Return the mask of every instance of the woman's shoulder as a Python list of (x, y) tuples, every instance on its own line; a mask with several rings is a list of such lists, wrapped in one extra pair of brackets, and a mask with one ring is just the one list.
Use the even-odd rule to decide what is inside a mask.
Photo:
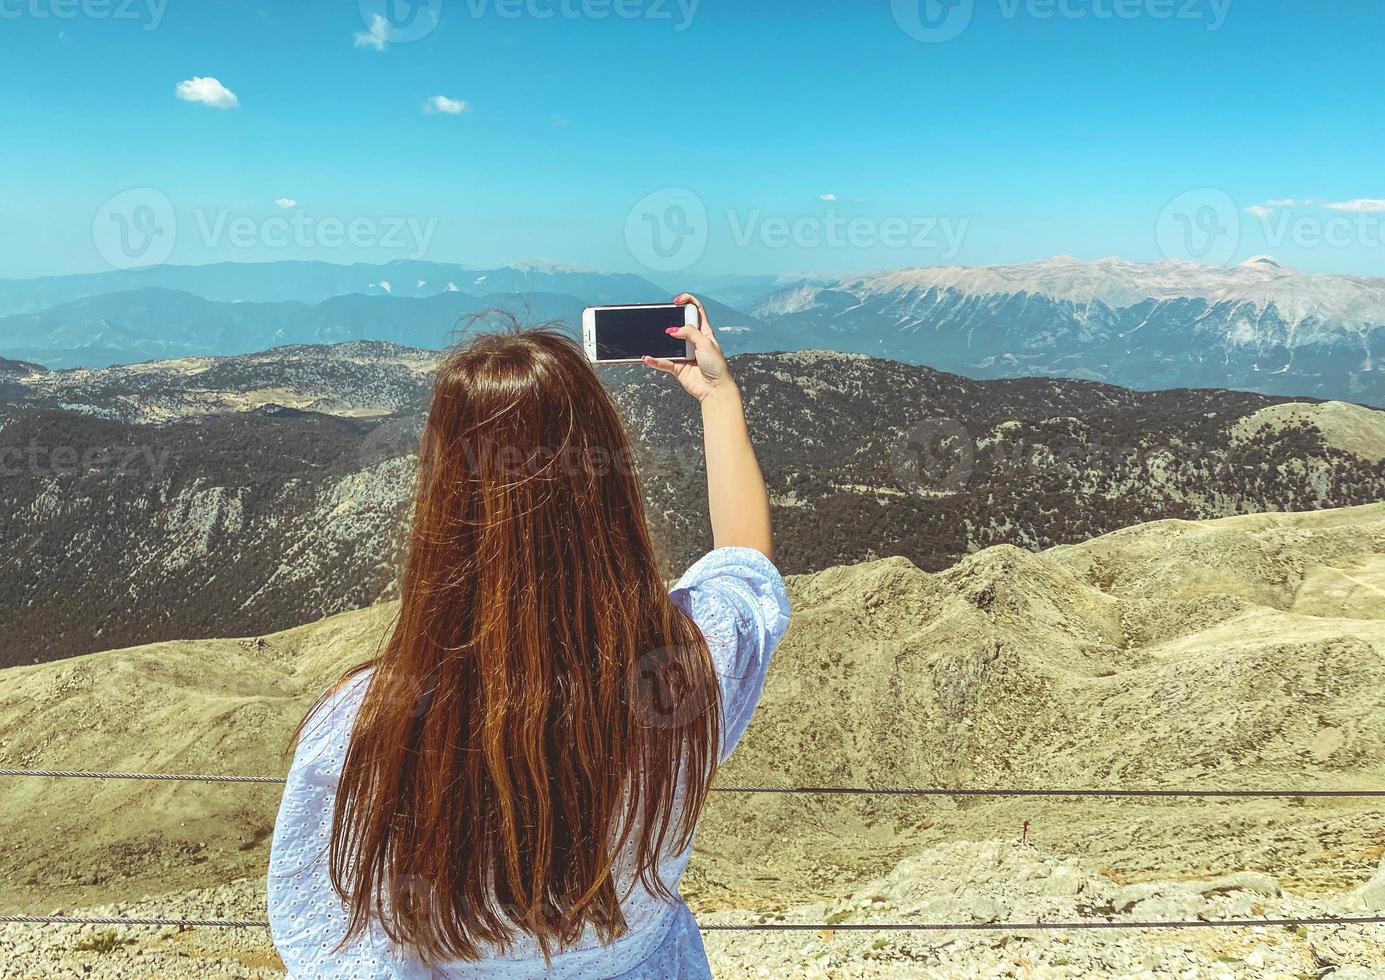
[(724, 547), (713, 550), (694, 563), (676, 583), (671, 593), (673, 601), (691, 615), (710, 641), (741, 645), (751, 641), (761, 648), (772, 649), (786, 629), (790, 615), (790, 604), (784, 579), (772, 561), (759, 550), (743, 547)]
[(755, 548), (733, 546), (717, 548), (709, 552), (689, 567), (674, 587), (675, 591), (679, 589), (691, 589), (713, 580), (729, 578), (742, 580), (755, 585), (763, 585), (780, 592), (786, 591), (782, 575), (771, 559)]
[(339, 682), (322, 697), (305, 718), (298, 742), (298, 752), (301, 757), (304, 751), (338, 746), (344, 751), (345, 741), (349, 736), (373, 672), (373, 668), (365, 668)]

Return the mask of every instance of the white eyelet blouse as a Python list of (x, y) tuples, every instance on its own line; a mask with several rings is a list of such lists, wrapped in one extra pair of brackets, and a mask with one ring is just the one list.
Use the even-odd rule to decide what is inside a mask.
[[(293, 979), (332, 978), (458, 980), (465, 978), (592, 980), (599, 978), (710, 978), (710, 972), (697, 925), (684, 902), (663, 902), (636, 883), (622, 905), (630, 931), (610, 946), (602, 946), (591, 929), (575, 945), (554, 956), (547, 971), (536, 941), (520, 933), (511, 948), (478, 961), (426, 966), (408, 951), (397, 949), (374, 924), (362, 938), (339, 953), (334, 951), (345, 929), (345, 909), (329, 883), (326, 851), (331, 832), (335, 793), (353, 723), (369, 676), (367, 671), (337, 693), (310, 720), (296, 750), (274, 832), (268, 877), (268, 909), (274, 943)], [(724, 547), (705, 555), (684, 574), (671, 593), (673, 601), (690, 614), (705, 634), (719, 676), (723, 713), (721, 759), (726, 758), (744, 733), (762, 691), (770, 657), (789, 624), (789, 606), (783, 580), (774, 565), (757, 550)], [(659, 874), (673, 894), (691, 855), (691, 847), (660, 862)]]

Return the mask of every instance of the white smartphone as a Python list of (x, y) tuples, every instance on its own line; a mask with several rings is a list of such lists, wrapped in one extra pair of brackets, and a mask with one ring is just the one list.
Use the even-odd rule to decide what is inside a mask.
[(668, 335), (667, 328), (680, 325), (699, 326), (698, 310), (693, 305), (657, 304), (625, 305), (589, 307), (582, 311), (583, 345), (589, 360), (596, 363), (638, 363), (644, 355), (679, 361), (695, 360), (695, 349), (691, 343)]

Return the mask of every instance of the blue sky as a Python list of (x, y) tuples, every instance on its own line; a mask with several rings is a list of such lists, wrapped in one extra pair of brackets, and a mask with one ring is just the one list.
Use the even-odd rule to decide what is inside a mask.
[[(110, 245), (121, 224), (172, 229), (154, 258), (187, 263), (309, 257), (341, 262), (417, 257), (485, 266), (538, 257), (670, 277), (1028, 261), (1057, 254), (1155, 259), (1179, 252), (1182, 230), (1216, 228), (1215, 248), (1190, 245), (1190, 257), (1222, 263), (1266, 252), (1306, 270), (1385, 276), (1385, 127), (1378, 122), (1385, 84), (1372, 62), (1385, 29), (1385, 3), (1343, 0), (1327, 4), (1249, 0), (817, 0), (441, 0), (376, 23), (387, 0), (0, 0), (0, 146), (6, 160), (0, 278), (98, 270), (126, 261)], [(177, 97), (176, 86), (197, 79), (187, 94), (236, 102), (230, 109)]]

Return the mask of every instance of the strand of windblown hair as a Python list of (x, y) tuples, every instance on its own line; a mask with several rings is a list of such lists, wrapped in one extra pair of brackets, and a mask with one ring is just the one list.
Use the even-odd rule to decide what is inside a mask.
[[(938, 788), (873, 786), (860, 787), (803, 785), (799, 786), (712, 786), (711, 792), (741, 794), (961, 797), (1073, 797), (1146, 798), (1385, 798), (1385, 789), (1268, 789), (1262, 790), (1099, 788)], [(0, 769), (0, 776), (59, 778), (186, 781), (191, 782), (284, 784), (284, 778), (273, 776), (23, 769)]]
[[(801, 923), (785, 922), (746, 924), (703, 924), (698, 927), (705, 932), (780, 932), (905, 931), (943, 932), (952, 931), (1072, 931), (1079, 930), (1232, 928), (1385, 925), (1384, 916), (1242, 919), (1122, 921), (1096, 919), (1068, 921), (1035, 922), (953, 923), (923, 922), (846, 923)], [(215, 927), (230, 928), (269, 928), (268, 920), (157, 918), (141, 918), (81, 916), (0, 915), (0, 924), (28, 924)]]

